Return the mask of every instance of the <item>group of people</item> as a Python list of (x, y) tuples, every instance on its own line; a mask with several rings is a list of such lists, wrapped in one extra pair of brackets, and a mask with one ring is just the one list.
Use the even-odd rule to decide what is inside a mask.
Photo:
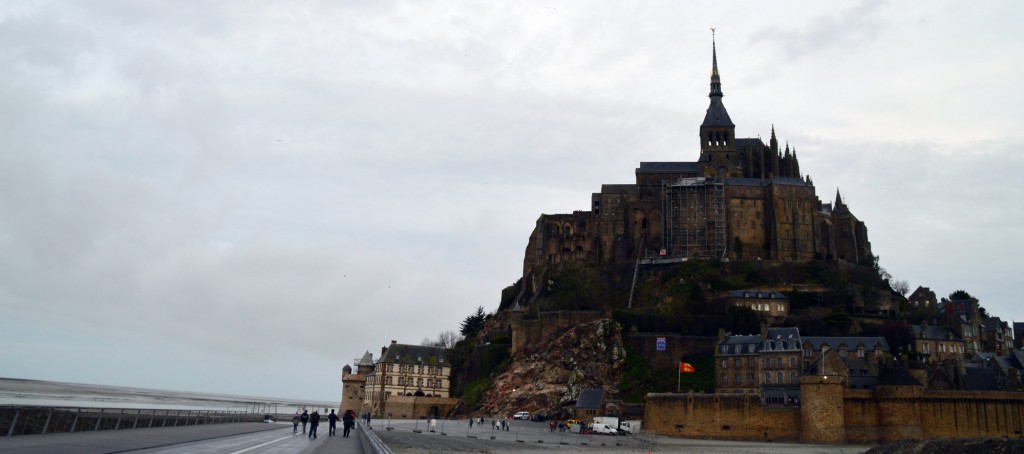
[[(501, 430), (506, 431), (510, 430), (511, 424), (507, 419), (495, 419), (491, 421), (491, 425), (493, 430)], [(478, 426), (482, 426), (486, 422), (483, 417), (477, 418), (469, 418), (469, 427), (472, 428), (475, 422)]]
[[(308, 438), (313, 439), (317, 439), (317, 430), (321, 417), (319, 413), (314, 409), (311, 415), (308, 410), (304, 410), (301, 416), (297, 411), (293, 416), (292, 420), (293, 424), (293, 434), (298, 433), (298, 427), (301, 422), (303, 435), (307, 433), (307, 423), (309, 427), (308, 434)], [(340, 419), (333, 409), (327, 417), (329, 424), (329, 436), (336, 436), (336, 424), (339, 418), (343, 423), (343, 437), (349, 437), (351, 429), (355, 426), (355, 414), (353, 410), (346, 410), (343, 416)]]

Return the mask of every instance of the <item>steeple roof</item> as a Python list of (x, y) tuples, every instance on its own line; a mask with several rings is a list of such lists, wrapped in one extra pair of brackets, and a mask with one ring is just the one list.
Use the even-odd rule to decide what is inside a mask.
[(722, 102), (723, 94), (721, 88), (720, 76), (718, 71), (717, 62), (717, 55), (714, 37), (714, 29), (712, 29), (713, 33), (713, 58), (711, 79), (709, 96), (711, 100), (701, 127), (720, 127), (724, 126), (731, 127), (735, 126), (732, 122)]

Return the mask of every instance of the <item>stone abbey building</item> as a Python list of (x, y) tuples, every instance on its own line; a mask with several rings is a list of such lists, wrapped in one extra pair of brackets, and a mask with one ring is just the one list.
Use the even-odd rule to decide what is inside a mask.
[(782, 151), (773, 126), (768, 144), (757, 138), (737, 138), (734, 124), (722, 101), (723, 93), (717, 65), (717, 53), (713, 43), (713, 51), (709, 106), (699, 130), (700, 152), (698, 160), (690, 162), (641, 162), (635, 173), (635, 184), (603, 184), (601, 192), (592, 194), (591, 211), (576, 211), (571, 214), (541, 215), (529, 240), (524, 261), (524, 275), (541, 274), (549, 266), (568, 263), (606, 264), (639, 262), (662, 263), (694, 258), (727, 258), (786, 261), (833, 260), (860, 263), (871, 251), (866, 228), (842, 201), (838, 189), (833, 203), (822, 203), (809, 176), (802, 176), (795, 148), (791, 150), (788, 143)]

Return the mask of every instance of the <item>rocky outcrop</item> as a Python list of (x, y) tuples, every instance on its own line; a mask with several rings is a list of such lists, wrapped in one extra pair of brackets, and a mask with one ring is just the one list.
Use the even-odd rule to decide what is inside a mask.
[(510, 417), (513, 413), (523, 410), (548, 416), (564, 417), (572, 415), (572, 406), (583, 389), (598, 388), (604, 389), (610, 397), (615, 394), (625, 359), (620, 325), (610, 319), (605, 318), (573, 326), (557, 333), (549, 339), (525, 346), (513, 358), (510, 367), (494, 378), (493, 386), (483, 397), (477, 414), (490, 417)]

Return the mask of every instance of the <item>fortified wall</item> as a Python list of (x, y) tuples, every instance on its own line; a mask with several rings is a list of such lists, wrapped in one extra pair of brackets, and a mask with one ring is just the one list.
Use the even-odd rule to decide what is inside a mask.
[(429, 397), (419, 396), (399, 396), (391, 396), (387, 399), (386, 408), (387, 414), (383, 417), (406, 419), (435, 418), (441, 418), (450, 415), (455, 408), (461, 401), (457, 398)]
[(606, 317), (602, 311), (554, 311), (540, 312), (536, 318), (525, 319), (522, 310), (511, 310), (510, 315), (510, 326), (512, 334), (512, 344), (511, 351), (513, 355), (525, 345), (539, 343), (551, 338), (560, 331), (579, 325), (585, 324)]
[(808, 376), (801, 380), (801, 407), (763, 407), (758, 396), (702, 394), (648, 394), (645, 406), (645, 427), (662, 435), (682, 437), (762, 441), (767, 440), (801, 441), (811, 443), (878, 443), (903, 440), (938, 438), (981, 438), (996, 437), (1021, 438), (1024, 425), (1024, 393), (993, 391), (949, 391), (925, 390), (919, 386), (879, 386), (873, 390), (854, 390), (846, 388), (836, 376)]

